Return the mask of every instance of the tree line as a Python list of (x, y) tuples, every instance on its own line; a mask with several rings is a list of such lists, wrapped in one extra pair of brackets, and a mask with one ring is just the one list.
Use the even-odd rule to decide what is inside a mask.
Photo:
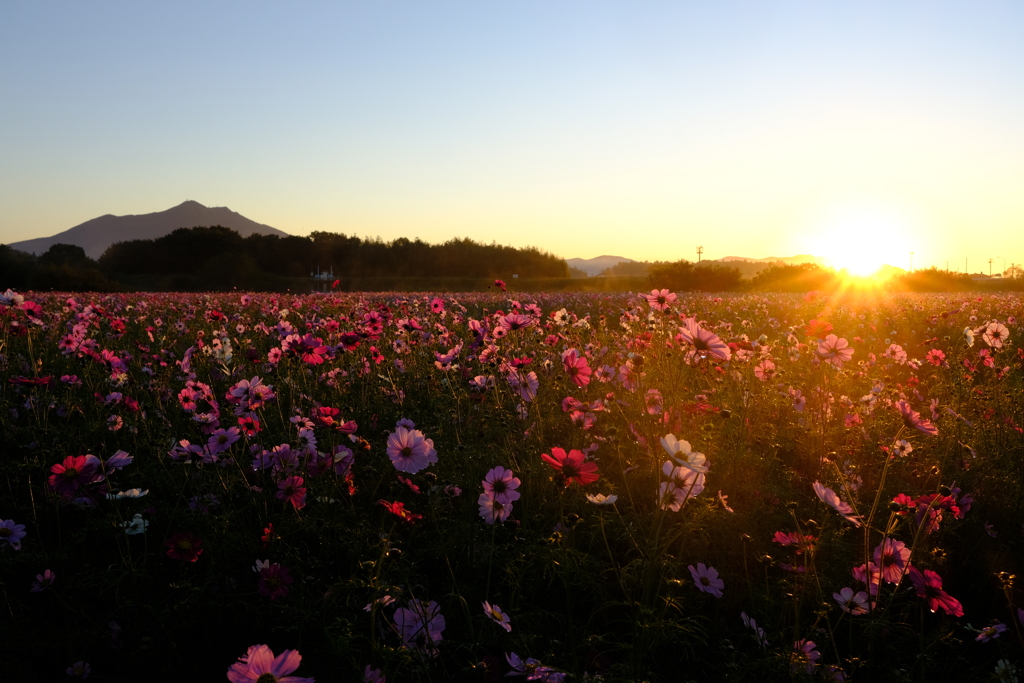
[(403, 238), (388, 241), (317, 231), (307, 237), (252, 234), (246, 238), (230, 228), (215, 226), (178, 229), (162, 237), (118, 242), (108, 247), (98, 260), (89, 259), (81, 247), (59, 244), (38, 257), (0, 245), (0, 286), (21, 288), (111, 291), (119, 289), (222, 291), (234, 288), (275, 291), (307, 287), (312, 272), (333, 272), (340, 286), (369, 278), (471, 278), (510, 279), (514, 273), (523, 278), (569, 278), (569, 270), (565, 260), (534, 247), (518, 248), (493, 243), (488, 245), (464, 237), (437, 244)]

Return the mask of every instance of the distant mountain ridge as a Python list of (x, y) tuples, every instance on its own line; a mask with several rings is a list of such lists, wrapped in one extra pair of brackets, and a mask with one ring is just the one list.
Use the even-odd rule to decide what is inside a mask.
[(615, 265), (622, 262), (633, 262), (633, 259), (623, 257), (608, 255), (604, 255), (588, 259), (574, 258), (566, 259), (566, 263), (570, 266), (584, 271), (590, 276), (594, 276)]
[(193, 200), (187, 200), (181, 204), (165, 211), (139, 215), (116, 216), (109, 214), (95, 218), (49, 237), (31, 239), (8, 244), (12, 248), (38, 255), (45, 253), (53, 244), (70, 244), (82, 247), (90, 258), (98, 259), (111, 244), (130, 240), (155, 239), (164, 236), (179, 228), (206, 227), (218, 225), (235, 230), (244, 237), (254, 234), (288, 236), (286, 232), (251, 220), (225, 207), (207, 207)]

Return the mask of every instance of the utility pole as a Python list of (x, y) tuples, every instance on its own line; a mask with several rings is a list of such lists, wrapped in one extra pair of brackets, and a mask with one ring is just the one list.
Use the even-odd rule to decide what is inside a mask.
[(696, 250), (697, 251), (698, 259), (698, 264), (701, 260), (701, 256), (703, 251), (703, 246), (698, 246)]
[(989, 258), (991, 259), (988, 259), (989, 269), (989, 274), (991, 278), (992, 268), (992, 263), (994, 259), (993, 258)]
[(969, 271), (968, 270), (968, 257), (965, 257), (965, 273), (966, 275)]
[(913, 259), (914, 253), (912, 250), (910, 253), (910, 263), (909, 261), (910, 269), (909, 267), (910, 272), (913, 272)]
[(949, 262), (950, 261), (946, 260), (946, 267), (945, 269), (948, 273), (949, 271)]

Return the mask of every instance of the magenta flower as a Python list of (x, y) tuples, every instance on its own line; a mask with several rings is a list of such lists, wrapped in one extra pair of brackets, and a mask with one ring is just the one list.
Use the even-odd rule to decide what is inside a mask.
[(843, 502), (835, 492), (831, 489), (824, 486), (817, 481), (812, 484), (818, 498), (830, 506), (845, 519), (858, 528), (861, 524), (860, 520), (862, 517), (858, 515), (854, 515), (852, 507), (847, 503)]
[(926, 434), (934, 436), (938, 435), (938, 430), (929, 420), (923, 419), (917, 411), (914, 411), (908, 402), (904, 400), (895, 402), (894, 407), (900, 412), (905, 424), (907, 427), (916, 429)]
[(49, 487), (64, 498), (72, 498), (79, 488), (91, 482), (96, 474), (100, 463), (99, 459), (92, 455), (82, 455), (78, 456), (67, 456), (62, 463), (54, 464), (50, 470), (52, 474), (48, 477)]
[(432, 440), (428, 439), (418, 430), (398, 426), (395, 432), (389, 435), (387, 445), (387, 454), (398, 471), (414, 474), (438, 461)]
[(21, 540), (26, 536), (25, 525), (15, 523), (13, 519), (11, 520), (0, 520), (0, 547), (10, 546), (15, 550), (21, 550)]
[(922, 572), (914, 567), (910, 567), (907, 574), (918, 596), (926, 599), (930, 610), (934, 612), (940, 608), (949, 615), (958, 617), (963, 616), (963, 609), (961, 603), (942, 589), (942, 579), (937, 573), (926, 569)]
[(520, 479), (514, 476), (513, 472), (501, 466), (496, 466), (487, 473), (482, 483), (485, 493), (503, 504), (510, 504), (521, 497), (517, 489), (521, 483)]
[(301, 509), (305, 506), (305, 502), (307, 490), (303, 485), (304, 479), (298, 476), (291, 476), (278, 483), (279, 491), (274, 495), (278, 498), (291, 503), (296, 510)]
[(31, 592), (41, 592), (51, 586), (55, 579), (55, 573), (48, 569), (47, 569), (41, 574), (36, 576), (36, 580), (32, 584)]
[(297, 650), (286, 650), (276, 657), (268, 646), (264, 644), (249, 646), (245, 656), (239, 658), (239, 661), (231, 665), (227, 673), (228, 680), (234, 683), (316, 683), (314, 678), (292, 676), (288, 675), (297, 669), (301, 662), (302, 657)]
[(698, 563), (695, 568), (692, 564), (688, 567), (695, 584), (698, 589), (702, 591), (713, 595), (717, 598), (721, 598), (723, 594), (724, 582), (719, 576), (718, 572), (712, 567), (707, 567), (702, 563)]
[(577, 386), (584, 387), (590, 384), (592, 371), (585, 356), (581, 356), (576, 349), (569, 349), (561, 354), (562, 360), (566, 372)]

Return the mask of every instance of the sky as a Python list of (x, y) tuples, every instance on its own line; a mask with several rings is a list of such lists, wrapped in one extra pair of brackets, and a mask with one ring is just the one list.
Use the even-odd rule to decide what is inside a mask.
[(1024, 7), (1021, 2), (828, 2), (544, 1), (494, 2), (187, 2), (3, 2), (0, 16), (0, 243), (49, 236), (95, 217), (163, 211), (188, 199), (222, 207), (299, 236), (322, 230), (389, 240), (404, 236), (437, 243), (458, 237), (542, 249), (566, 258), (611, 254), (644, 261), (705, 258), (823, 255), (853, 267), (859, 262), (988, 271), (1024, 261)]

